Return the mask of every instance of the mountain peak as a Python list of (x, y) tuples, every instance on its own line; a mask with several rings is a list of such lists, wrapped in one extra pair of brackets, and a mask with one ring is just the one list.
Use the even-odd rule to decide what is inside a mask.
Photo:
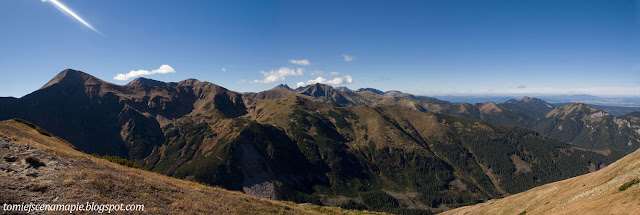
[(352, 92), (350, 88), (349, 90), (349, 88), (345, 86), (342, 86), (334, 88), (335, 90), (343, 92)]
[(312, 91), (316, 91), (319, 89), (323, 91), (333, 91), (333, 87), (332, 87), (328, 85), (319, 83), (315, 83), (310, 85), (298, 87), (296, 90), (302, 92), (311, 90)]
[(567, 116), (572, 115), (591, 115), (594, 117), (599, 116), (609, 115), (609, 114), (602, 110), (593, 107), (583, 103), (572, 103), (563, 107), (559, 107), (554, 109), (546, 115), (547, 118), (552, 117), (562, 117), (563, 119)]
[(358, 92), (371, 92), (379, 95), (383, 95), (386, 93), (382, 91), (374, 88), (361, 88), (355, 91)]
[(544, 100), (536, 98), (525, 96), (521, 98), (520, 101), (523, 102), (543, 102), (547, 103)]
[(389, 90), (391, 91), (387, 91), (384, 95), (386, 96), (401, 97), (410, 97), (411, 95), (411, 94), (400, 92), (402, 91), (394, 90)]
[(53, 79), (48, 82), (43, 86), (39, 89), (43, 89), (59, 83), (68, 83), (72, 84), (81, 83), (86, 85), (87, 84), (96, 84), (105, 82), (93, 76), (88, 74), (81, 71), (70, 69), (65, 69), (54, 77)]
[(142, 77), (139, 77), (132, 81), (127, 84), (127, 86), (141, 85), (158, 86), (166, 86), (166, 83), (164, 82), (146, 78)]
[(277, 86), (272, 89), (284, 89), (293, 90), (286, 84), (281, 84)]
[(196, 79), (190, 78), (179, 82), (178, 83), (179, 86), (193, 86), (198, 83), (200, 83), (200, 81)]
[(503, 103), (510, 103), (511, 104), (516, 103), (519, 101), (515, 99), (510, 99), (507, 101)]
[(319, 87), (325, 87), (334, 88), (326, 84), (318, 83), (316, 83), (310, 86)]
[(352, 103), (342, 94), (347, 92), (338, 90), (328, 85), (324, 84), (317, 83), (315, 84), (304, 87), (299, 87), (296, 91), (301, 94), (318, 98), (322, 98), (327, 100), (334, 104), (340, 106)]

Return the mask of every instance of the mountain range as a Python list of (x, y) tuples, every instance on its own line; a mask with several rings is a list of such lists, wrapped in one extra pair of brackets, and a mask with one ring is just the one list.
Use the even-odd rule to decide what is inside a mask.
[(166, 175), (240, 191), (259, 197), (395, 213), (431, 213), (511, 195), (534, 187), (598, 170), (639, 147), (640, 131), (637, 112), (618, 117), (584, 104), (572, 104), (562, 107), (554, 107), (542, 100), (526, 97), (501, 103), (453, 104), (433, 98), (392, 91), (384, 92), (373, 89), (353, 90), (318, 84), (292, 89), (284, 85), (258, 93), (238, 93), (214, 84), (193, 79), (167, 83), (144, 78), (139, 78), (125, 85), (114, 85), (79, 71), (66, 69), (38, 90), (21, 98), (0, 98), (0, 119), (23, 118), (68, 141), (83, 152), (122, 157), (138, 163), (144, 168)]
[[(640, 107), (640, 97), (636, 95), (636, 96), (605, 97), (582, 94), (576, 94), (574, 95), (538, 95), (537, 97), (557, 106), (570, 103), (585, 103), (593, 106), (608, 107), (614, 107), (623, 109), (638, 110)], [(502, 95), (460, 95), (458, 96), (434, 96), (438, 99), (445, 100), (454, 103), (480, 103), (491, 102), (502, 103), (514, 98), (514, 96)]]
[(632, 112), (619, 116), (614, 116), (603, 110), (581, 103), (571, 103), (564, 106), (556, 106), (541, 99), (525, 97), (519, 100), (511, 99), (503, 103), (486, 102), (473, 104), (444, 102), (433, 98), (416, 96), (396, 91), (383, 92), (379, 90), (368, 88), (352, 91), (336, 90), (326, 85), (317, 84), (293, 90), (287, 87), (277, 87), (271, 90), (249, 94), (255, 98), (266, 99), (277, 99), (300, 94), (310, 96), (312, 100), (330, 103), (340, 107), (365, 105), (374, 106), (396, 105), (424, 112), (439, 113), (461, 117), (482, 120), (490, 123), (511, 126), (518, 126), (528, 128), (549, 137), (574, 144), (581, 147), (599, 150), (616, 150), (628, 153), (634, 151), (640, 147), (640, 122), (637, 116), (639, 112)]

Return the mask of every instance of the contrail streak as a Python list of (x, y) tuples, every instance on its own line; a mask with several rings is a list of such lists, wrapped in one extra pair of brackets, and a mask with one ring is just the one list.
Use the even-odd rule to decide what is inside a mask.
[(68, 7), (61, 3), (57, 0), (47, 0), (63, 11), (74, 18), (81, 23), (92, 30), (99, 33), (96, 29), (70, 9)]

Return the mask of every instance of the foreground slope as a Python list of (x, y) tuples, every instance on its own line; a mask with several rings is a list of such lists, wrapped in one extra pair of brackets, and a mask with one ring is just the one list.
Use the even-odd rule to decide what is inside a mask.
[(561, 181), (537, 187), (527, 191), (504, 198), (472, 206), (463, 207), (442, 213), (443, 214), (557, 214), (637, 214), (640, 209), (640, 188), (637, 184), (640, 174), (640, 151), (635, 151), (605, 168), (595, 172)]
[[(347, 211), (335, 208), (296, 204), (263, 199), (236, 192), (173, 178), (139, 169), (123, 166), (76, 151), (70, 144), (58, 138), (51, 136), (44, 130), (39, 131), (25, 124), (11, 120), (0, 122), (0, 153), (4, 157), (0, 162), (0, 202), (11, 204), (26, 202), (54, 204), (72, 204), (90, 202), (98, 204), (144, 204), (145, 212), (156, 214), (257, 214), (291, 213), (300, 214), (362, 214), (367, 212), (357, 211)], [(32, 164), (33, 160), (40, 161), (42, 166)]]

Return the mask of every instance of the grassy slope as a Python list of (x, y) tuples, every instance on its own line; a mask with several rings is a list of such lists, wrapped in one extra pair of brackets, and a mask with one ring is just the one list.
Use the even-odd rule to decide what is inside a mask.
[(525, 192), (504, 198), (476, 205), (458, 208), (441, 214), (520, 214), (526, 211), (526, 214), (633, 214), (640, 211), (640, 186), (634, 185), (622, 191), (618, 189), (624, 184), (640, 177), (640, 151), (636, 151), (619, 160), (603, 169), (595, 172), (534, 188)]
[[(19, 149), (13, 152), (7, 152), (2, 156), (14, 156), (22, 159), (26, 156), (34, 156), (47, 165), (39, 168), (27, 168), (20, 170), (20, 163), (9, 164), (6, 159), (0, 160), (15, 170), (0, 172), (0, 190), (3, 194), (0, 200), (5, 203), (27, 202), (34, 201), (38, 203), (73, 203), (80, 202), (145, 204), (145, 211), (154, 213), (207, 214), (251, 214), (260, 213), (271, 214), (275, 213), (300, 214), (361, 214), (369, 212), (344, 210), (337, 208), (325, 207), (262, 199), (236, 192), (169, 177), (143, 170), (123, 166), (79, 152), (63, 140), (45, 135), (22, 123), (11, 120), (0, 122), (0, 137), (9, 141), (4, 149)], [(32, 178), (20, 174), (29, 171), (38, 171), (38, 177)], [(42, 189), (30, 189), (30, 183), (37, 183)], [(18, 150), (22, 148), (28, 148), (28, 150)]]

